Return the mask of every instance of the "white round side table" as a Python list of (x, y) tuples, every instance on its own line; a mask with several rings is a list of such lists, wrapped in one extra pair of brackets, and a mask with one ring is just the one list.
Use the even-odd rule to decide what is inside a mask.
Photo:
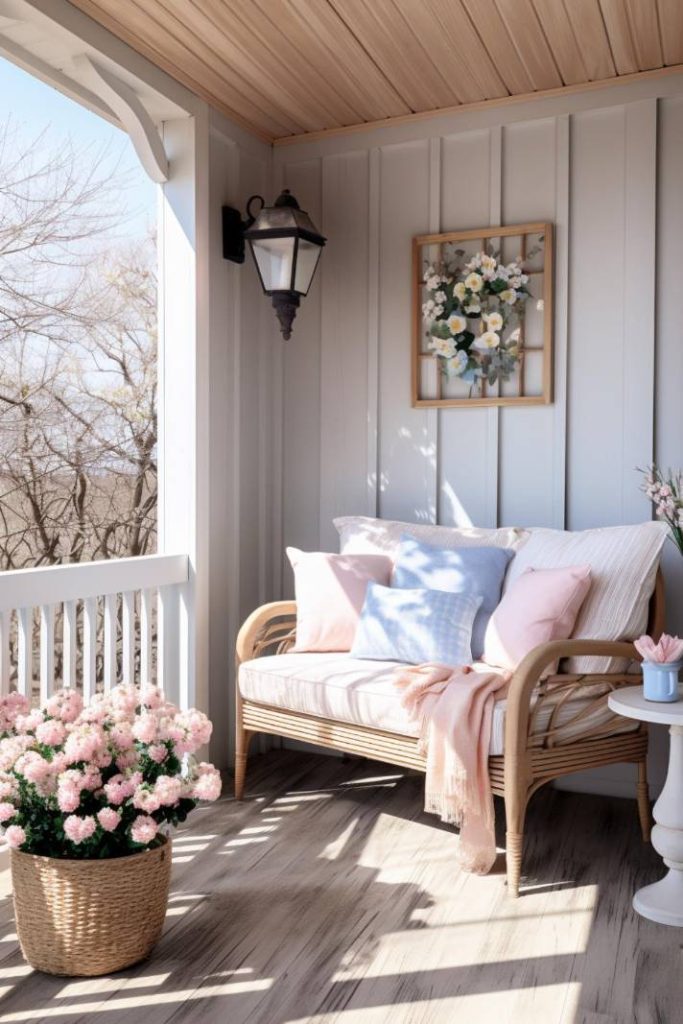
[(679, 686), (679, 702), (668, 703), (648, 701), (644, 698), (641, 685), (616, 690), (608, 698), (609, 707), (620, 715), (646, 722), (669, 725), (670, 749), (666, 783), (653, 809), (653, 816), (656, 823), (652, 831), (652, 843), (669, 870), (664, 878), (637, 891), (633, 899), (634, 909), (642, 916), (661, 924), (683, 927), (683, 691)]

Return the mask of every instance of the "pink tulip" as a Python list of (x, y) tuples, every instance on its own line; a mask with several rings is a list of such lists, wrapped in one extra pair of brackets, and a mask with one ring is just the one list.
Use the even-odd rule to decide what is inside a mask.
[(655, 663), (673, 663), (683, 659), (683, 640), (663, 633), (657, 644), (649, 635), (643, 635), (634, 641), (635, 648), (645, 661)]

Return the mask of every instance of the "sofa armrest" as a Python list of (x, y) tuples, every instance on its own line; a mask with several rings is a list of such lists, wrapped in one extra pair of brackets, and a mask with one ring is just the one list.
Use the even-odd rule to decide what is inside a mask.
[[(513, 675), (509, 686), (505, 722), (505, 742), (506, 770), (514, 771), (513, 764), (521, 766), (527, 752), (530, 711), (532, 693), (542, 678), (544, 669), (560, 659), (579, 656), (616, 657), (632, 660), (641, 660), (632, 642), (622, 641), (608, 641), (577, 638), (550, 642), (539, 646), (530, 652), (518, 666)], [(577, 685), (590, 685), (596, 682), (609, 681), (610, 673), (574, 676)], [(615, 679), (623, 679), (623, 673), (613, 673)]]
[(238, 665), (243, 662), (255, 658), (267, 648), (273, 646), (278, 648), (292, 640), (296, 622), (296, 602), (291, 600), (268, 603), (256, 609), (243, 623), (238, 634), (236, 644), (236, 660)]

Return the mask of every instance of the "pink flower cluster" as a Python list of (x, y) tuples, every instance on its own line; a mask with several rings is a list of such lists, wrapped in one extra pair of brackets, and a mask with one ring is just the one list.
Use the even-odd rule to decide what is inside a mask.
[(669, 470), (665, 473), (654, 464), (644, 475), (643, 483), (641, 488), (654, 506), (657, 517), (667, 523), (671, 531), (671, 537), (683, 555), (683, 472)]
[(0, 826), (10, 847), (56, 856), (120, 856), (154, 843), (162, 826), (179, 822), (198, 801), (213, 801), (221, 794), (220, 773), (210, 764), (196, 762), (194, 754), (211, 739), (211, 724), (206, 715), (194, 709), (180, 712), (155, 686), (119, 685), (107, 693), (95, 695), (86, 706), (77, 690), (65, 689), (50, 697), (42, 709), (31, 709), (25, 697), (15, 693), (0, 699)]

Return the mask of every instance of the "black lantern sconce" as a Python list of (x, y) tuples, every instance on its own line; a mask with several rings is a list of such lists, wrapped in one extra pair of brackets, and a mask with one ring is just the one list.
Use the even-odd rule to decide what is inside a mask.
[[(271, 297), (283, 337), (289, 340), (293, 323), (302, 296), (307, 295), (326, 239), (320, 234), (307, 213), (301, 210), (296, 200), (288, 190), (284, 190), (271, 208), (267, 207), (263, 198), (258, 195), (251, 196), (246, 206), (247, 220), (243, 222), (239, 211), (231, 207), (223, 207), (223, 257), (241, 264), (245, 258), (245, 239), (249, 244), (264, 292)], [(255, 216), (250, 209), (256, 199), (261, 201), (260, 211)]]

